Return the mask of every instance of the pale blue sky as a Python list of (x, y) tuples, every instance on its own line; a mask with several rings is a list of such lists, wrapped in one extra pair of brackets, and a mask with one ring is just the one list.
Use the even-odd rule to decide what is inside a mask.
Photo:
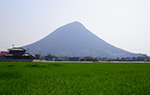
[(22, 46), (39, 40), (47, 35), (59, 27), (68, 23), (75, 21), (79, 21), (87, 28), (92, 32), (104, 40), (113, 45), (131, 52), (138, 53), (145, 53), (150, 55), (150, 5), (150, 0), (0, 0), (0, 51), (11, 47), (12, 44), (15, 44), (15, 46)]

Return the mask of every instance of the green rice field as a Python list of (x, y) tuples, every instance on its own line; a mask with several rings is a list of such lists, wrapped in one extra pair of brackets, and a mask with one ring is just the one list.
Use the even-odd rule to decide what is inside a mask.
[(135, 64), (137, 63), (132, 64), (114, 63), (43, 63), (21, 62), (0, 62), (0, 95), (150, 95), (150, 64)]

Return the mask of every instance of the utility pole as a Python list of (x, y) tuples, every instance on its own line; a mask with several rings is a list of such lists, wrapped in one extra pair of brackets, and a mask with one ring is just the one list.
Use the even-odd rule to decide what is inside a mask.
[(12, 44), (12, 48), (14, 48), (14, 46), (16, 45)]
[(29, 53), (29, 48), (27, 48), (27, 53)]

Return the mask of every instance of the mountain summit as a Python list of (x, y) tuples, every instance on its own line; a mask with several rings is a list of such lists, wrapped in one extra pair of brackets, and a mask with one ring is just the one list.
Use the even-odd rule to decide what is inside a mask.
[(32, 44), (23, 47), (29, 50), (29, 53), (36, 54), (40, 53), (43, 55), (50, 54), (58, 56), (67, 56), (72, 57), (77, 56), (75, 57), (90, 56), (107, 57), (111, 58), (122, 57), (130, 57), (137, 56), (137, 54), (131, 53), (127, 51), (123, 50), (111, 45), (98, 37), (85, 28), (80, 22), (75, 22), (68, 24), (61, 27), (57, 29), (53, 32), (44, 38)]

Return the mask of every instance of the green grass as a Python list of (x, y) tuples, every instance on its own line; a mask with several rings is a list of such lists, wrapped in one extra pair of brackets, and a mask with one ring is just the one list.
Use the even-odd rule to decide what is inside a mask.
[(127, 64), (99, 63), (86, 63), (82, 64), (76, 63), (69, 64), (67, 63), (45, 63), (15, 62), (0, 62), (0, 95), (150, 95), (150, 64)]

